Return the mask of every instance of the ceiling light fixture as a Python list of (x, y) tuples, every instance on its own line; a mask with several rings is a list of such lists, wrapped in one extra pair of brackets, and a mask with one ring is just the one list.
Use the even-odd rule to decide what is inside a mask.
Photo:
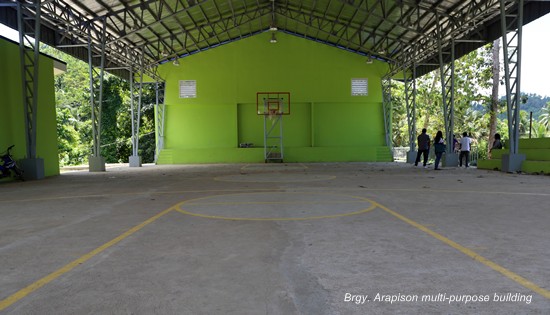
[(175, 66), (179, 66), (180, 64), (178, 60), (179, 59), (175, 59), (173, 62), (174, 67)]
[(272, 33), (272, 37), (271, 38), (270, 43), (277, 43), (277, 40), (275, 36), (275, 33)]
[(366, 60), (366, 64), (372, 64), (373, 62), (373, 60), (371, 56), (369, 55), (368, 55)]
[(275, 2), (276, 1), (272, 0), (272, 4), (271, 21), (269, 30), (273, 32), (277, 31), (278, 29), (276, 25), (275, 12)]

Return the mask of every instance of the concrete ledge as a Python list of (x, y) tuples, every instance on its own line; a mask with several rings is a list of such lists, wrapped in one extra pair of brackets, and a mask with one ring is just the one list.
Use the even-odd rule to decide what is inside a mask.
[(550, 149), (550, 138), (533, 138), (529, 139), (520, 139), (519, 142), (519, 148), (520, 150), (525, 149)]
[(520, 153), (525, 154), (527, 160), (540, 161), (550, 161), (550, 148), (544, 149), (527, 149), (523, 148), (525, 149), (520, 149)]
[(522, 163), (521, 171), (528, 173), (539, 173), (550, 174), (550, 161), (531, 161), (527, 160)]
[(489, 160), (478, 160), (478, 164), (477, 167), (478, 169), (495, 170), (501, 170), (502, 164), (502, 160), (500, 159), (493, 159)]
[[(344, 147), (334, 147), (284, 147), (284, 162), (388, 162), (392, 161), (392, 157), (390, 149), (384, 146)], [(242, 148), (191, 149), (163, 149), (160, 154), (157, 164), (194, 164), (217, 163), (264, 163), (264, 148), (262, 147)]]
[(492, 159), (502, 159), (502, 155), (507, 153), (510, 152), (506, 149), (495, 149), (491, 151), (491, 152)]

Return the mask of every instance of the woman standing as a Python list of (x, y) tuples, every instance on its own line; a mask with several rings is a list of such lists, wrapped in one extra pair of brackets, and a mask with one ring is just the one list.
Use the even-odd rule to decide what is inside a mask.
[(446, 146), (443, 137), (442, 131), (438, 131), (434, 139), (434, 148), (436, 157), (435, 162), (435, 170), (440, 170), (439, 165), (443, 152), (445, 152)]

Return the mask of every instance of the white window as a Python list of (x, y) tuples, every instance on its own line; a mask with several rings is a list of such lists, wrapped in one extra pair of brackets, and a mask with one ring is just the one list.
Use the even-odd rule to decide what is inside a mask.
[(356, 79), (351, 79), (351, 95), (354, 96), (367, 96), (368, 94), (368, 79), (366, 78), (354, 78)]
[(180, 98), (195, 98), (197, 97), (196, 90), (196, 80), (180, 80), (179, 83), (179, 88), (180, 86), (179, 92)]

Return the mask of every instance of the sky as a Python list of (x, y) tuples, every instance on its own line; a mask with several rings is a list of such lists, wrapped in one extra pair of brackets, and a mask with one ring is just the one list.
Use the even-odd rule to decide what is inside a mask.
[(522, 92), (527, 93), (534, 93), (543, 96), (550, 96), (550, 81), (548, 77), (550, 76), (550, 43), (548, 35), (550, 28), (550, 13), (524, 26), (522, 34), (522, 51), (521, 78), (520, 87)]
[[(549, 78), (550, 74), (550, 41), (547, 33), (550, 28), (550, 13), (524, 26), (522, 36), (522, 60), (521, 81), (520, 85), (522, 93), (534, 93), (543, 96), (550, 96), (550, 82)], [(0, 24), (0, 35), (18, 42), (18, 33), (10, 28)], [(501, 95), (505, 93), (504, 88), (499, 88)]]

